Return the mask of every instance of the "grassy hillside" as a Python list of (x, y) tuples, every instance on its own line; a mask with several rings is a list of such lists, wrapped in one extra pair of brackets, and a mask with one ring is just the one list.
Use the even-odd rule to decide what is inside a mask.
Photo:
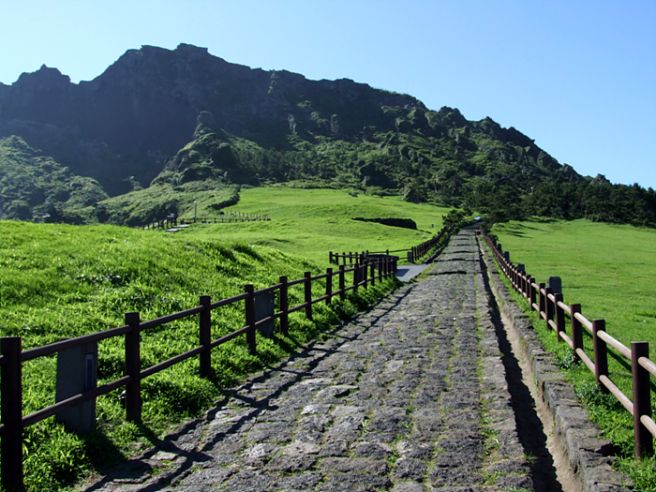
[(224, 207), (238, 202), (239, 198), (238, 187), (215, 181), (209, 180), (192, 182), (176, 185), (165, 182), (160, 182), (149, 187), (106, 199), (100, 202), (96, 209), (97, 218), (102, 222), (132, 226), (144, 225), (165, 219), (171, 213), (187, 217), (193, 216), (195, 208), (198, 216), (217, 216)]
[[(113, 226), (74, 226), (0, 221), (0, 335), (22, 335), (24, 347), (38, 346), (61, 339), (122, 325), (124, 312), (138, 310), (144, 320), (197, 305), (199, 295), (208, 294), (217, 299), (239, 294), (246, 283), (254, 283), (257, 289), (275, 283), (280, 274), (299, 279), (305, 270), (317, 272), (327, 265), (327, 250), (407, 247), (428, 236), (433, 220), (437, 231), (444, 210), (402, 202), (399, 198), (357, 197), (333, 190), (304, 190), (287, 188), (247, 189), (238, 210), (271, 213), (272, 222), (245, 224), (196, 225), (178, 234)], [(214, 378), (206, 381), (197, 376), (198, 364), (195, 358), (144, 380), (144, 426), (126, 423), (118, 391), (98, 400), (98, 431), (86, 437), (68, 434), (51, 418), (26, 430), (26, 476), (31, 490), (55, 490), (103, 464), (111, 464), (150, 444), (154, 435), (162, 435), (175, 424), (211, 406), (227, 385), (234, 384), (247, 374), (283, 357), (341, 318), (348, 317), (392, 287), (390, 282), (330, 307), (316, 305), (315, 322), (308, 322), (300, 312), (291, 316), (291, 336), (268, 340), (258, 337), (258, 357), (249, 355), (242, 337), (213, 351)], [(148, 366), (196, 346), (198, 321), (194, 318), (142, 334), (143, 367)], [(54, 402), (56, 358), (51, 356), (24, 364), (24, 414)], [(99, 343), (99, 383), (106, 382), (123, 375), (123, 339), (113, 339)], [(242, 304), (224, 308), (214, 314), (213, 339), (243, 325)], [(401, 216), (416, 219), (422, 232), (350, 220), (352, 216)], [(301, 302), (302, 287), (291, 289), (291, 303)], [(318, 283), (316, 295), (323, 289)]]
[(656, 276), (656, 230), (620, 225), (609, 225), (580, 220), (569, 222), (558, 221), (545, 223), (533, 222), (514, 222), (496, 225), (493, 230), (506, 250), (510, 252), (512, 261), (525, 263), (528, 271), (544, 282), (551, 275), (562, 276), (565, 301), (581, 303), (586, 316), (591, 319), (606, 319), (608, 331), (626, 344), (634, 340), (647, 340), (656, 345), (656, 284), (653, 280)]
[[(424, 240), (437, 232), (442, 226), (442, 217), (447, 213), (448, 209), (426, 204), (415, 204), (404, 201), (399, 197), (382, 197), (360, 194), (356, 192), (327, 189), (303, 189), (284, 186), (272, 186), (242, 189), (239, 203), (224, 210), (268, 214), (272, 221), (235, 224), (195, 225), (178, 235), (243, 241), (249, 244), (271, 246), (290, 253), (300, 254), (320, 264), (326, 264), (328, 251), (351, 251), (396, 249), (407, 248)], [(383, 217), (412, 218), (417, 224), (417, 230), (357, 221), (353, 217), (377, 218)]]
[(0, 219), (39, 220), (49, 222), (64, 222), (77, 223), (93, 221), (94, 205), (107, 196), (97, 181), (91, 178), (76, 175), (63, 165), (52, 158), (31, 147), (21, 137), (12, 136), (0, 139)]
[[(565, 302), (582, 304), (583, 313), (589, 319), (606, 319), (606, 331), (627, 345), (632, 341), (650, 341), (652, 359), (656, 358), (656, 282), (656, 232), (652, 229), (602, 224), (579, 220), (570, 222), (514, 222), (496, 225), (493, 230), (506, 251), (510, 251), (513, 263), (525, 263), (527, 270), (541, 282), (554, 274), (562, 277)], [(629, 473), (636, 483), (636, 490), (656, 492), (656, 463), (653, 459), (640, 463), (633, 460), (633, 437), (632, 418), (612, 396), (602, 394), (597, 390), (591, 373), (582, 365), (573, 364), (569, 348), (555, 341), (554, 332), (547, 332), (543, 322), (533, 315), (535, 326), (547, 348), (555, 352), (582, 400), (586, 405), (591, 417), (620, 450), (620, 467)], [(617, 358), (609, 357), (609, 369), (612, 380), (631, 398), (630, 366)], [(584, 339), (587, 353), (592, 353), (590, 336)], [(523, 307), (527, 303), (519, 301)]]

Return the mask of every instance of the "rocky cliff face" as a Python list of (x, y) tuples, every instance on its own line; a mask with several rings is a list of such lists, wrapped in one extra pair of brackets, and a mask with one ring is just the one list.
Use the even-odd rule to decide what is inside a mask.
[(210, 111), (218, 127), (267, 147), (284, 148), (291, 134), (310, 140), (315, 134), (357, 140), (370, 126), (380, 130), (395, 128), (395, 119), (382, 109), (387, 106), (425, 110), (423, 104), (413, 97), (386, 92), (345, 79), (334, 81), (310, 81), (300, 75), (284, 71), (266, 71), (229, 63), (208, 53), (206, 49), (182, 44), (174, 50), (145, 46), (138, 50), (129, 50), (95, 80), (74, 84), (56, 69), (43, 66), (36, 72), (22, 75), (12, 86), (0, 86), (0, 136), (18, 135), (69, 166), (78, 174), (95, 177), (113, 194), (128, 190), (130, 175), (145, 185), (159, 173), (170, 156), (192, 138), (198, 115), (203, 111)]

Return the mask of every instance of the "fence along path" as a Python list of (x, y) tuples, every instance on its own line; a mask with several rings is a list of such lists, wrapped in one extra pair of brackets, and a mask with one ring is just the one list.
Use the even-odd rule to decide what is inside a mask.
[[(631, 343), (630, 348), (611, 336), (606, 329), (604, 319), (590, 320), (583, 315), (581, 304), (565, 304), (562, 293), (554, 293), (543, 283), (538, 283), (535, 278), (511, 262), (508, 254), (503, 252), (501, 245), (495, 244), (490, 237), (486, 236), (486, 241), (505, 275), (510, 281), (514, 289), (526, 299), (531, 310), (536, 311), (541, 319), (545, 321), (547, 329), (554, 331), (559, 341), (564, 341), (571, 349), (574, 357), (581, 362), (593, 373), (597, 384), (601, 391), (612, 394), (633, 418), (634, 424), (634, 451), (636, 458), (641, 459), (654, 454), (653, 440), (656, 435), (656, 424), (652, 418), (651, 387), (650, 376), (656, 376), (656, 365), (649, 357), (649, 343), (640, 341)], [(611, 379), (608, 366), (608, 348), (615, 351), (618, 356), (629, 361), (631, 369), (632, 400)], [(584, 330), (591, 336), (593, 354), (591, 358), (584, 345)], [(569, 323), (570, 333), (566, 334)]]
[[(126, 420), (141, 421), (141, 380), (192, 357), (199, 357), (200, 373), (202, 377), (210, 377), (212, 349), (241, 336), (245, 337), (251, 353), (256, 353), (258, 328), (278, 319), (278, 328), (282, 333), (287, 334), (289, 314), (302, 310), (308, 319), (312, 319), (314, 304), (321, 302), (330, 303), (335, 296), (344, 299), (349, 291), (366, 288), (395, 274), (397, 257), (385, 255), (347, 268), (342, 264), (337, 271), (327, 268), (325, 273), (314, 275), (307, 271), (302, 279), (290, 280), (283, 275), (275, 285), (256, 291), (252, 285), (246, 285), (243, 293), (233, 297), (214, 301), (208, 296), (201, 296), (197, 306), (152, 320), (142, 321), (138, 312), (125, 313), (125, 325), (116, 328), (57, 342), (49, 345), (22, 350), (21, 337), (0, 337), (0, 389), (2, 397), (0, 412), (2, 420), (0, 424), (2, 487), (10, 491), (23, 489), (23, 429), (85, 401), (105, 395), (118, 388), (125, 387)], [(22, 366), (24, 362), (113, 337), (123, 337), (125, 342), (125, 373), (123, 377), (74, 395), (27, 415), (23, 415), (22, 394)], [(198, 317), (198, 346), (190, 350), (146, 368), (142, 367), (140, 353), (140, 333), (189, 317)], [(212, 317), (220, 307), (243, 302), (245, 325), (213, 341), (211, 335)], [(269, 293), (276, 294), (278, 310), (271, 315), (257, 319), (255, 311), (256, 295)], [(294, 306), (289, 306), (289, 292), (290, 288), (302, 288), (304, 302)], [(325, 285), (325, 294), (313, 299), (312, 285), (321, 280)]]
[(425, 241), (415, 246), (405, 249), (389, 250), (372, 252), (368, 251), (358, 252), (329, 252), (329, 263), (338, 265), (343, 264), (347, 264), (351, 265), (366, 261), (368, 257), (379, 255), (389, 255), (392, 253), (407, 253), (407, 261), (410, 263), (419, 263), (424, 260), (427, 263), (431, 262), (440, 251), (440, 246), (445, 244), (449, 237), (449, 228), (443, 227), (436, 235)]
[(203, 224), (238, 223), (244, 222), (271, 221), (270, 215), (262, 214), (232, 212), (221, 215), (209, 217), (202, 216), (198, 217), (177, 217), (174, 214), (163, 219), (148, 223), (143, 225), (143, 229), (166, 229), (180, 227), (185, 227), (189, 225), (198, 223)]
[(470, 231), (456, 237), (431, 270), (419, 282), (403, 286), (369, 312), (337, 330), (324, 341), (310, 344), (303, 352), (236, 389), (207, 416), (192, 423), (157, 448), (89, 485), (87, 491), (175, 490), (184, 491), (213, 490), (234, 492), (260, 490), (377, 491), (454, 490), (533, 490), (525, 455), (518, 441), (496, 337), (490, 319), (475, 239)]

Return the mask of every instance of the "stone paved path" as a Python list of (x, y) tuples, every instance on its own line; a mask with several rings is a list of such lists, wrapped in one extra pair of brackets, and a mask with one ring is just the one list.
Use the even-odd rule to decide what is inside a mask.
[(489, 300), (484, 287), (475, 235), (466, 231), (457, 236), (420, 281), (403, 286), (369, 312), (339, 329), (326, 341), (315, 343), (302, 353), (232, 392), (226, 402), (199, 421), (192, 422), (159, 448), (118, 468), (115, 472), (87, 488), (94, 491), (174, 490), (179, 491), (378, 491), (451, 491), (534, 490), (529, 468), (515, 430), (515, 422), (489, 310)]

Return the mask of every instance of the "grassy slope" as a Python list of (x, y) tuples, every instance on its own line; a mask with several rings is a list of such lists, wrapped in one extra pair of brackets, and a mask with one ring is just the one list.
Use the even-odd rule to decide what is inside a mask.
[[(625, 344), (638, 340), (648, 340), (652, 346), (652, 360), (656, 341), (656, 284), (652, 281), (656, 274), (656, 230), (628, 226), (601, 224), (581, 220), (569, 222), (512, 222), (495, 226), (493, 232), (497, 235), (505, 250), (510, 251), (513, 262), (525, 263), (527, 270), (540, 281), (545, 281), (549, 275), (561, 275), (566, 303), (582, 303), (583, 313), (590, 319), (605, 319), (607, 331)], [(656, 492), (656, 462), (652, 459), (639, 463), (632, 459), (633, 451), (632, 418), (612, 396), (601, 394), (596, 388), (592, 375), (583, 365), (573, 364), (570, 352), (566, 346), (555, 341), (553, 333), (543, 329), (544, 323), (532, 314), (537, 331), (546, 347), (556, 353), (569, 378), (573, 382), (591, 417), (620, 450), (619, 466), (632, 477), (638, 490)], [(630, 369), (623, 361), (610, 357), (609, 370), (612, 378), (631, 399)], [(592, 354), (590, 337), (585, 338), (586, 351)]]
[(653, 280), (656, 276), (656, 230), (629, 226), (603, 224), (580, 220), (579, 221), (542, 223), (530, 222), (520, 223), (516, 222), (495, 226), (493, 232), (498, 235), (504, 249), (510, 251), (512, 261), (525, 263), (529, 272), (541, 281), (546, 281), (549, 275), (560, 275), (563, 280), (563, 289), (566, 301), (581, 303), (585, 315), (590, 319), (605, 319), (608, 331), (626, 344), (636, 340), (646, 340), (656, 345), (656, 284)]
[(11, 136), (0, 139), (0, 219), (10, 218), (15, 219), (31, 220), (48, 216), (50, 220), (77, 223), (91, 219), (94, 203), (108, 197), (95, 179), (74, 175), (69, 169), (48, 156), (42, 155), (39, 151), (32, 148), (19, 137)]
[[(270, 215), (272, 221), (240, 224), (197, 225), (180, 234), (198, 237), (220, 237), (225, 240), (237, 240), (257, 245), (268, 245), (291, 253), (300, 254), (320, 264), (326, 263), (328, 251), (350, 251), (396, 249), (407, 248), (428, 238), (441, 229), (443, 216), (449, 210), (426, 204), (415, 204), (406, 202), (397, 197), (379, 197), (361, 194), (353, 196), (346, 191), (325, 189), (302, 189), (280, 186), (242, 189), (239, 204), (224, 210), (266, 214)], [(418, 231), (352, 220), (353, 217), (392, 217), (411, 218), (418, 224)]]
[[(209, 294), (215, 299), (238, 294), (249, 281), (262, 288), (275, 282), (280, 274), (299, 279), (305, 270), (318, 271), (326, 265), (327, 237), (343, 249), (408, 246), (429, 234), (350, 220), (350, 216), (409, 216), (425, 227), (431, 219), (437, 223), (444, 210), (407, 204), (393, 198), (351, 197), (345, 193), (317, 190), (246, 190), (241, 211), (258, 211), (266, 205), (274, 220), (266, 223), (195, 226), (176, 235), (111, 226), (74, 226), (0, 222), (0, 335), (22, 335), (26, 348), (123, 324), (123, 312), (139, 310), (144, 320), (196, 305), (199, 294)], [(307, 321), (299, 312), (291, 317), (291, 336), (270, 341), (259, 337), (259, 358), (249, 356), (242, 337), (212, 352), (215, 377), (209, 381), (196, 377), (198, 364), (195, 358), (144, 380), (144, 427), (124, 422), (117, 392), (97, 400), (100, 431), (84, 438), (68, 434), (51, 419), (27, 429), (26, 468), (31, 490), (55, 489), (98, 464), (121, 459), (148, 444), (153, 435), (160, 435), (176, 423), (209, 407), (226, 384), (232, 384), (267, 363), (282, 358), (341, 317), (348, 316), (391, 286), (386, 285), (332, 308), (317, 304), (314, 324)], [(196, 346), (197, 321), (192, 318), (143, 335), (142, 350), (144, 367)], [(53, 402), (56, 359), (52, 356), (24, 364), (24, 413), (28, 413)], [(99, 343), (99, 376), (102, 383), (121, 376), (123, 368), (123, 340), (115, 339)], [(239, 327), (244, 323), (241, 305), (214, 313), (213, 338)], [(301, 302), (302, 288), (291, 291), (291, 302)], [(337, 217), (334, 223), (321, 227), (333, 215)], [(265, 244), (280, 244), (280, 250)]]
[(138, 226), (164, 219), (169, 213), (177, 213), (181, 216), (188, 217), (193, 216), (195, 206), (199, 217), (218, 215), (221, 208), (232, 201), (238, 201), (237, 190), (235, 186), (212, 181), (198, 181), (175, 186), (169, 183), (160, 183), (154, 184), (149, 187), (106, 199), (99, 203), (99, 214), (104, 221), (111, 223)]

